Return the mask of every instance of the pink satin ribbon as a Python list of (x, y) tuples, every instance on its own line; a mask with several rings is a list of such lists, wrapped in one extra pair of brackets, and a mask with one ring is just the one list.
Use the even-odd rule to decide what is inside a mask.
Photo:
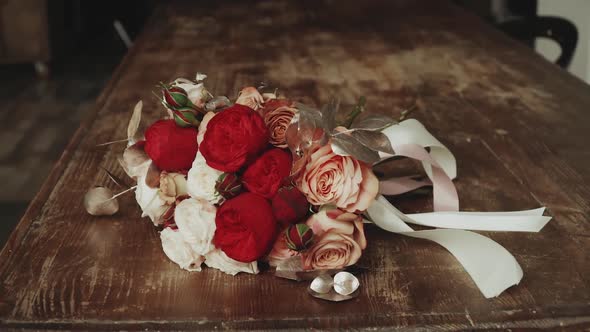
[(385, 180), (380, 182), (380, 193), (386, 195), (398, 195), (424, 186), (433, 185), (433, 203), (434, 211), (459, 211), (459, 203), (457, 191), (451, 179), (440, 166), (422, 146), (415, 144), (403, 144), (397, 145), (391, 141), (396, 156), (402, 156), (418, 160), (431, 166), (431, 172), (427, 173), (431, 181), (421, 181), (415, 180), (410, 177), (402, 177)]

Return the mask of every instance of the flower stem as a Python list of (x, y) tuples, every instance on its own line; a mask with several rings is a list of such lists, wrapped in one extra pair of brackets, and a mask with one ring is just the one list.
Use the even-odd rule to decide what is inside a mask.
[(366, 99), (364, 96), (360, 96), (358, 103), (355, 106), (353, 110), (347, 117), (344, 127), (349, 128), (352, 124), (357, 116), (361, 114), (364, 110), (364, 107), (366, 103)]

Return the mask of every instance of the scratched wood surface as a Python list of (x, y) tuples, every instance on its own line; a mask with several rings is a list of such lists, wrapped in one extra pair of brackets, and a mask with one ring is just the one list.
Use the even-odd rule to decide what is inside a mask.
[[(590, 87), (488, 27), (474, 17), (442, 1), (371, 1), (346, 5), (335, 1), (309, 1), (235, 2), (231, 4), (204, 2), (200, 5), (169, 1), (152, 19), (97, 102), (97, 110), (84, 122), (0, 255), (0, 325), (4, 328), (164, 329), (173, 328), (301, 328), (438, 327), (444, 329), (481, 328), (560, 327), (575, 330), (590, 326), (590, 265), (586, 259), (590, 250), (590, 151), (585, 145), (590, 138)], [(436, 243), (403, 237), (368, 227), (369, 246), (360, 263), (369, 270), (359, 276), (362, 288), (359, 298), (335, 305), (311, 298), (305, 293), (306, 284), (279, 279), (269, 273), (231, 277), (209, 268), (198, 274), (182, 271), (165, 257), (161, 249), (158, 231), (140, 215), (132, 196), (121, 197), (121, 211), (113, 217), (91, 217), (84, 212), (81, 197), (90, 186), (110, 184), (100, 166), (122, 174), (115, 161), (121, 146), (96, 148), (97, 143), (123, 138), (130, 109), (141, 98), (149, 121), (164, 114), (151, 94), (155, 83), (193, 74), (197, 71), (208, 73), (210, 90), (234, 97), (240, 87), (267, 79), (291, 97), (318, 106), (334, 94), (351, 103), (361, 95), (366, 96), (371, 111), (397, 115), (402, 108), (418, 104), (415, 116), (458, 156), (459, 178), (456, 182), (463, 210), (497, 211), (534, 208), (544, 204), (554, 219), (539, 233), (484, 233), (512, 252), (526, 273), (521, 283), (494, 299), (485, 299), (455, 259)], [(430, 195), (414, 195), (391, 199), (406, 212), (431, 210)], [(395, 174), (397, 167), (391, 165), (379, 171)]]

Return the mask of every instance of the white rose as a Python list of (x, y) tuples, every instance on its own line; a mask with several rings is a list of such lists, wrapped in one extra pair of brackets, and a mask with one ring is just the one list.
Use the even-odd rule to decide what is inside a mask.
[(194, 252), (189, 244), (185, 242), (179, 231), (176, 231), (170, 228), (166, 228), (160, 232), (160, 236), (162, 243), (163, 250), (167, 257), (182, 268), (191, 271), (201, 271), (201, 265), (204, 261), (204, 257)]
[(169, 205), (175, 203), (177, 197), (184, 196), (188, 194), (187, 189), (187, 181), (184, 174), (176, 173), (169, 173), (163, 170), (160, 174), (159, 197)]
[(135, 191), (136, 200), (142, 210), (142, 217), (149, 217), (156, 226), (163, 221), (162, 217), (169, 208), (164, 200), (158, 195), (159, 189), (157, 188), (150, 188), (146, 183), (146, 175), (144, 174), (137, 179), (137, 187)]
[(185, 199), (176, 206), (174, 214), (176, 224), (179, 232), (187, 243), (189, 244), (196, 253), (203, 255), (214, 249), (212, 242), (216, 227), (215, 221), (216, 211), (216, 207), (204, 200), (196, 199)]
[(210, 267), (218, 269), (221, 271), (231, 275), (235, 275), (242, 272), (253, 274), (258, 274), (259, 272), (257, 264), (257, 261), (246, 263), (240, 262), (232, 259), (227, 256), (223, 251), (219, 249), (215, 249), (207, 254), (205, 257), (205, 264)]
[(193, 104), (200, 108), (203, 108), (209, 96), (209, 94), (205, 88), (204, 83), (197, 83), (197, 84), (187, 81), (182, 80), (183, 83), (177, 83), (174, 85), (183, 89), (187, 92), (188, 98)]
[(217, 193), (215, 188), (217, 179), (223, 172), (215, 169), (206, 164), (204, 157), (198, 152), (190, 170), (189, 171), (187, 177), (187, 191), (191, 197), (196, 198), (203, 199), (213, 204), (217, 203), (221, 200), (222, 196)]
[(199, 125), (198, 131), (197, 140), (198, 145), (201, 145), (202, 142), (207, 128), (208, 122), (217, 114), (213, 112), (209, 112), (207, 113), (206, 113), (201, 122)]

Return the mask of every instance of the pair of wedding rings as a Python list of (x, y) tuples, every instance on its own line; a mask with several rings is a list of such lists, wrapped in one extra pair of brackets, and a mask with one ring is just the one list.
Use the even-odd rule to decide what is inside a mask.
[(310, 287), (311, 290), (319, 294), (326, 294), (332, 291), (332, 289), (337, 293), (341, 295), (347, 296), (355, 292), (359, 288), (360, 284), (358, 279), (352, 274), (348, 272), (338, 272), (333, 278), (329, 275), (321, 275), (317, 277), (311, 282)]

